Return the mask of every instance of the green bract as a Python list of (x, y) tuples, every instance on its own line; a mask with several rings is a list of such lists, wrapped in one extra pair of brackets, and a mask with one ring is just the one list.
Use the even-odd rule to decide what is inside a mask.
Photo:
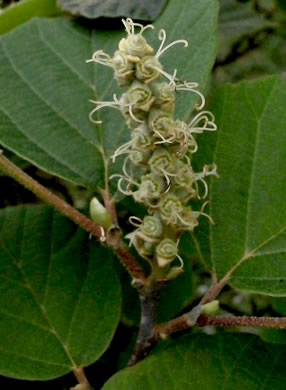
[[(152, 25), (143, 26), (128, 19), (122, 20), (128, 35), (119, 42), (119, 48), (112, 57), (99, 50), (86, 62), (96, 62), (111, 67), (114, 71), (114, 77), (119, 86), (129, 87), (120, 98), (114, 95), (112, 102), (94, 101), (96, 105), (90, 115), (91, 120), (98, 124), (93, 115), (101, 108), (110, 107), (120, 110), (131, 132), (130, 140), (115, 151), (112, 157), (113, 162), (119, 155), (125, 155), (122, 175), (114, 175), (110, 178), (118, 177), (118, 190), (127, 195), (132, 195), (136, 201), (145, 204), (149, 214), (142, 221), (135, 217), (130, 221), (136, 226), (136, 230), (128, 236), (140, 255), (148, 261), (159, 279), (167, 280), (175, 277), (182, 272), (183, 262), (178, 253), (178, 242), (183, 231), (191, 231), (197, 226), (200, 215), (209, 216), (203, 212), (206, 201), (200, 211), (194, 211), (188, 203), (191, 199), (207, 198), (208, 187), (204, 177), (217, 174), (215, 165), (204, 165), (202, 172), (195, 173), (191, 165), (191, 155), (199, 149), (193, 134), (199, 134), (205, 131), (216, 131), (213, 113), (202, 110), (206, 101), (199, 90), (196, 82), (181, 81), (176, 77), (177, 70), (170, 74), (164, 70), (158, 58), (176, 43), (183, 43), (185, 47), (189, 44), (184, 40), (175, 41), (165, 46), (166, 34), (164, 30), (159, 30), (160, 47), (156, 53), (141, 34), (148, 28), (154, 29)], [(201, 101), (195, 108), (195, 113), (188, 124), (174, 117), (176, 94), (184, 91), (192, 92), (200, 96)], [(139, 180), (133, 177), (134, 165), (140, 170)], [(171, 266), (177, 257), (180, 264)], [(163, 75), (168, 81), (160, 80)], [(135, 28), (139, 28), (139, 32), (135, 33)]]

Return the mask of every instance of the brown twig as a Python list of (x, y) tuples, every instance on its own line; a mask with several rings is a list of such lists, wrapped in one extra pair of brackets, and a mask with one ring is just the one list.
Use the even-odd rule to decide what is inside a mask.
[(59, 212), (67, 217), (97, 238), (101, 238), (101, 230), (99, 226), (93, 223), (93, 221), (86, 217), (86, 216), (79, 212), (63, 200), (54, 194), (45, 187), (39, 183), (4, 156), (1, 151), (0, 156), (0, 168), (6, 173), (13, 178), (19, 183), (32, 192), (39, 198), (59, 211)]
[(141, 314), (139, 330), (135, 348), (131, 357), (128, 363), (128, 368), (134, 365), (146, 357), (148, 353), (154, 342), (153, 339), (154, 329), (156, 321), (156, 307), (159, 300), (159, 296), (160, 288), (165, 284), (160, 282), (153, 278), (151, 273), (145, 284), (145, 288), (141, 290), (140, 294)]
[(114, 225), (108, 231), (106, 237), (106, 243), (109, 248), (112, 249), (115, 254), (120, 260), (122, 264), (128, 271), (132, 278), (132, 285), (139, 290), (141, 290), (145, 284), (147, 279), (147, 275), (142, 268), (133, 257), (130, 252), (128, 246), (122, 241), (120, 231), (118, 227)]
[(128, 368), (134, 365), (146, 357), (148, 352), (151, 347), (153, 343), (152, 339), (153, 333), (154, 321), (155, 305), (156, 307), (155, 301), (151, 295), (150, 297), (140, 294), (141, 312), (141, 316), (139, 330), (135, 348), (131, 357), (128, 363)]
[[(196, 325), (201, 326), (205, 326), (210, 325), (214, 326), (231, 327), (235, 326), (250, 327), (259, 327), (281, 329), (286, 329), (286, 317), (277, 318), (275, 317), (268, 317), (240, 316), (236, 317), (232, 316), (210, 316), (200, 315), (197, 320)], [(180, 331), (185, 330), (194, 326), (193, 324), (189, 324), (189, 317), (188, 313), (187, 313), (179, 317), (166, 323), (156, 327), (153, 335), (152, 342), (155, 343), (159, 338), (164, 339), (170, 335), (176, 332)]]
[(233, 326), (259, 327), (281, 329), (286, 329), (286, 317), (277, 318), (275, 317), (271, 317), (239, 316), (235, 317), (231, 316), (212, 316), (210, 317), (202, 315), (198, 319), (197, 324), (200, 326), (204, 326), (208, 325), (228, 327)]

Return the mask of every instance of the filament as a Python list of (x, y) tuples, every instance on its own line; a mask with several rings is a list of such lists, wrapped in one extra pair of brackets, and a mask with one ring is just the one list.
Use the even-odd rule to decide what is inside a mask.
[(168, 45), (163, 49), (164, 44), (166, 39), (166, 33), (164, 29), (159, 30), (158, 39), (162, 41), (158, 50), (155, 56), (157, 59), (167, 50), (174, 45), (179, 43), (183, 43), (184, 44), (184, 48), (188, 46), (188, 42), (185, 40), (177, 40), (173, 42)]
[(111, 59), (111, 57), (102, 50), (97, 50), (97, 51), (93, 53), (92, 58), (88, 60), (86, 60), (86, 63), (93, 62), (97, 62), (97, 63), (111, 67), (113, 67)]
[(135, 216), (130, 216), (128, 220), (129, 220), (129, 223), (136, 227), (140, 227), (141, 226), (143, 221), (139, 218)]
[(194, 88), (198, 87), (198, 83), (192, 82), (186, 82), (186, 81), (181, 84), (179, 84), (176, 86), (176, 90), (179, 91), (188, 91), (193, 92), (200, 96), (202, 102), (201, 103), (196, 109), (199, 110), (203, 108), (205, 104), (205, 99), (202, 93)]

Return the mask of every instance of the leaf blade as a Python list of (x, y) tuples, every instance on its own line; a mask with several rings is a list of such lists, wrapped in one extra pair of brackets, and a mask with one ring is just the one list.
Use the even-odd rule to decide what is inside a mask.
[(286, 221), (284, 214), (279, 211), (284, 209), (285, 173), (283, 169), (285, 162), (284, 145), (282, 141), (284, 136), (283, 123), (285, 116), (281, 104), (286, 98), (284, 91), (285, 82), (276, 77), (271, 77), (253, 82), (243, 82), (234, 86), (228, 85), (218, 90), (211, 108), (217, 117), (218, 125), (218, 135), (215, 156), (221, 178), (213, 182), (210, 192), (212, 196), (211, 213), (217, 225), (211, 228), (211, 236), (213, 255), (213, 263), (219, 278), (227, 274), (230, 278), (230, 284), (239, 288), (271, 295), (284, 296), (286, 291), (284, 284), (285, 275), (284, 268), (285, 235)]
[(226, 390), (236, 390), (243, 388), (247, 390), (258, 390), (264, 387), (270, 390), (278, 388), (285, 382), (283, 358), (286, 350), (278, 346), (273, 346), (262, 342), (257, 336), (242, 334), (223, 334), (214, 336), (198, 335), (189, 335), (175, 341), (164, 350), (159, 351), (133, 367), (119, 372), (106, 383), (103, 389), (110, 390), (127, 388), (131, 390), (155, 389), (170, 390), (182, 388), (188, 390), (195, 388), (199, 390), (217, 390), (222, 388)]
[(87, 0), (83, 1), (73, 0), (58, 0), (57, 4), (64, 10), (76, 15), (80, 15), (90, 19), (102, 17), (107, 17), (111, 18), (120, 17), (129, 17), (142, 20), (154, 20), (159, 14), (166, 0), (159, 0), (155, 5), (152, 1), (144, 2), (123, 0), (125, 1), (111, 0), (106, 1), (102, 4), (95, 0)]
[[(4, 209), (1, 213), (0, 272), (2, 281), (0, 291), (1, 308), (0, 313), (0, 331), (2, 342), (0, 349), (1, 359), (0, 368), (1, 374), (24, 379), (48, 379), (63, 375), (73, 368), (87, 365), (96, 360), (107, 348), (113, 336), (120, 317), (121, 303), (120, 286), (109, 255), (94, 243), (89, 243), (87, 235), (48, 207), (29, 206)], [(12, 225), (11, 220), (16, 221)]]

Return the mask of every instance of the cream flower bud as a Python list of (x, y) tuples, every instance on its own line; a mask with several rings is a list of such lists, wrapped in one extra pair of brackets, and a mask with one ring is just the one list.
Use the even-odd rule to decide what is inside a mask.
[(177, 222), (179, 213), (183, 212), (183, 206), (181, 201), (176, 195), (169, 193), (160, 201), (159, 208), (163, 218), (165, 219), (167, 223), (174, 224)]
[(147, 161), (149, 160), (151, 153), (150, 151), (143, 151), (135, 150), (131, 150), (129, 154), (129, 158), (132, 163), (137, 166), (147, 167)]
[(154, 83), (152, 86), (153, 93), (156, 99), (155, 100), (154, 104), (160, 107), (160, 109), (172, 113), (174, 109), (175, 97), (175, 90), (174, 86), (164, 82), (160, 83)]
[(136, 234), (144, 240), (147, 241), (153, 242), (157, 242), (162, 235), (163, 233), (163, 227), (162, 222), (159, 216), (157, 215), (153, 215), (155, 216), (148, 216), (144, 217), (142, 224), (138, 230)]
[(149, 83), (159, 77), (162, 69), (162, 66), (156, 58), (152, 56), (145, 56), (141, 61), (136, 64), (136, 77), (140, 80), (144, 81), (145, 83)]
[(163, 240), (162, 240), (158, 246), (156, 248), (156, 256), (159, 267), (164, 267), (171, 263), (176, 257), (178, 254), (178, 250), (176, 242), (168, 238), (167, 238)]
[(128, 91), (124, 94), (126, 103), (129, 104), (136, 109), (139, 109), (144, 111), (147, 112), (149, 111), (152, 104), (155, 99), (150, 88), (146, 85), (137, 81), (134, 81)]
[(175, 169), (175, 161), (173, 156), (166, 148), (162, 147), (158, 147), (154, 152), (148, 163), (149, 163), (151, 172), (159, 176), (162, 176), (166, 178), (167, 182), (169, 182), (169, 176), (167, 175), (172, 175), (172, 171), (173, 173)]
[(166, 186), (164, 179), (160, 177), (153, 174), (146, 174), (148, 175), (144, 175), (141, 179), (141, 183), (139, 187), (138, 191), (134, 192), (133, 195), (134, 199), (138, 202), (146, 202), (149, 206), (153, 206), (154, 204), (153, 202), (161, 197), (162, 192), (165, 190)]

